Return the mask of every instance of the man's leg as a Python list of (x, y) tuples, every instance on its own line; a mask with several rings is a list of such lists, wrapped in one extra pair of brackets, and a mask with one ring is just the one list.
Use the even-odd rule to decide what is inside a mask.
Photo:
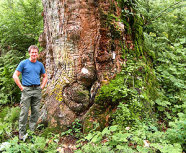
[(26, 131), (26, 126), (28, 118), (28, 113), (30, 105), (31, 98), (28, 92), (26, 86), (25, 88), (22, 92), (20, 105), (21, 109), (20, 115), (19, 118), (19, 135), (21, 140), (21, 137), (25, 135)]
[(40, 107), (41, 95), (41, 89), (42, 88), (38, 87), (34, 89), (32, 98), (31, 103), (31, 115), (29, 125), (30, 130), (33, 131), (35, 130), (35, 127), (39, 117), (40, 112), (39, 114)]

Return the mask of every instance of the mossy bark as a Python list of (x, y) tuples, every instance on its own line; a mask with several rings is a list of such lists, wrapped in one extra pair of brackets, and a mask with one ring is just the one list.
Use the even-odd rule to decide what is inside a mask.
[[(123, 65), (122, 72), (112, 81), (109, 84), (103, 85), (96, 97), (95, 103), (87, 113), (84, 122), (84, 132), (86, 133), (93, 129), (96, 123), (98, 125), (97, 130), (102, 130), (106, 126), (113, 123), (110, 122), (112, 116), (115, 118), (113, 114), (116, 110), (116, 108), (119, 103), (126, 104), (126, 108), (129, 112), (130, 116), (125, 123), (131, 124), (134, 119), (143, 120), (143, 118), (148, 116), (151, 117), (153, 116), (152, 110), (153, 100), (156, 95), (156, 88), (157, 86), (156, 79), (148, 53), (145, 49), (144, 45), (143, 24), (143, 19), (135, 14), (135, 12), (132, 8), (133, 6), (128, 2), (121, 3), (120, 1), (119, 6), (121, 7), (116, 7), (120, 9), (120, 13), (116, 15), (116, 10), (112, 10), (107, 14), (102, 14), (103, 18), (109, 19), (106, 24), (107, 32), (111, 31), (110, 32), (112, 37), (110, 37), (112, 43), (111, 46), (114, 47), (116, 40), (120, 42), (120, 53), (123, 57)], [(124, 29), (119, 28), (117, 22), (120, 21), (124, 27)], [(128, 9), (130, 14), (122, 13), (124, 9)], [(135, 100), (139, 100), (140, 105), (135, 104), (131, 101), (137, 101)], [(116, 97), (112, 96), (115, 94)]]

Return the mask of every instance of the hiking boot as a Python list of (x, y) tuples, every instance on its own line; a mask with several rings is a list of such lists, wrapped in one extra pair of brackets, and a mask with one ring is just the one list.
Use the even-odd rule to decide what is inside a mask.
[(28, 133), (27, 133), (24, 135), (19, 134), (19, 140), (24, 141), (27, 139), (28, 135)]
[(24, 135), (19, 134), (19, 140), (23, 140), (23, 137)]

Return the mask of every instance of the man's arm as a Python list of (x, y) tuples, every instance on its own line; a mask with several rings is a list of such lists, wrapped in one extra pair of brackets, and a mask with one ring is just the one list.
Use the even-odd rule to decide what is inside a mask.
[(19, 75), (22, 73), (16, 70), (13, 75), (13, 78), (15, 82), (20, 89), (22, 91), (24, 87), (23, 86), (20, 81), (19, 76)]
[(42, 75), (43, 79), (42, 80), (41, 88), (43, 89), (44, 88), (46, 84), (48, 79), (47, 78), (47, 74), (45, 73), (43, 74)]

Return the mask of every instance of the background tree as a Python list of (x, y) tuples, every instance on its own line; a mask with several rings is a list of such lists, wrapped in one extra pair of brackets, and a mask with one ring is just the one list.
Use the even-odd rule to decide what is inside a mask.
[(38, 38), (42, 31), (43, 27), (43, 22), (41, 13), (42, 11), (42, 4), (40, 0), (8, 0), (4, 1), (0, 1), (0, 58), (0, 104), (4, 104), (8, 103), (19, 102), (20, 93), (18, 88), (13, 81), (12, 76), (18, 63), (25, 57), (29, 46), (32, 44), (38, 44)]
[(42, 5), (40, 0), (14, 0), (10, 1), (6, 1), (2, 2), (0, 9), (1, 14), (0, 17), (0, 34), (1, 46), (9, 49), (10, 47), (21, 52), (25, 53), (30, 44), (37, 44), (39, 35), (40, 35), (43, 29), (43, 22), (41, 13), (42, 11)]

